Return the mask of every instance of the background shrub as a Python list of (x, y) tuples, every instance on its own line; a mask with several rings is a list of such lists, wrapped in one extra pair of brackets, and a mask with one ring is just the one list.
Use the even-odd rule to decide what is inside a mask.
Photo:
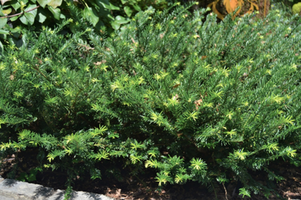
[(13, 43), (19, 47), (24, 43), (22, 35), (24, 29), (40, 31), (42, 25), (43, 26), (54, 28), (63, 21), (61, 20), (72, 19), (68, 25), (64, 27), (65, 31), (75, 33), (84, 29), (82, 28), (88, 26), (98, 31), (105, 27), (109, 32), (120, 29), (121, 25), (129, 23), (130, 19), (139, 11), (147, 10), (151, 6), (157, 9), (163, 10), (172, 4), (172, 0), (149, 1), (131, 0), (91, 0), (87, 1), (83, 0), (46, 0), (6, 0), (0, 2), (0, 54), (6, 43)]

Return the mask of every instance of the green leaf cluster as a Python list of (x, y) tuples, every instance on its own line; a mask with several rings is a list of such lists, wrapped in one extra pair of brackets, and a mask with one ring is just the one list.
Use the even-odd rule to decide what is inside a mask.
[(282, 18), (280, 11), (272, 11), (265, 20), (254, 21), (251, 17), (247, 16), (233, 20), (228, 15), (223, 22), (217, 23), (215, 14), (204, 16), (205, 10), (192, 14), (185, 8), (180, 6), (173, 10), (157, 11), (150, 9), (138, 12), (122, 30), (117, 30), (108, 37), (105, 31), (99, 35), (86, 25), (84, 30), (71, 35), (62, 31), (71, 21), (65, 21), (55, 29), (45, 28), (37, 35), (29, 31), (23, 34), (24, 41), (21, 48), (11, 45), (4, 51), (0, 58), (0, 121), (2, 138), (1, 151), (16, 150), (24, 150), (28, 147), (40, 148), (45, 155), (42, 161), (44, 168), (61, 169), (69, 174), (68, 185), (72, 185), (72, 177), (89, 171), (92, 179), (102, 177), (98, 165), (105, 160), (115, 162), (118, 157), (123, 166), (131, 166), (133, 175), (139, 175), (146, 167), (156, 170), (156, 179), (161, 186), (168, 183), (175, 184), (183, 184), (188, 181), (196, 181), (202, 184), (223, 183), (230, 180), (243, 182), (244, 187), (240, 191), (241, 195), (250, 196), (250, 191), (257, 192), (266, 191), (264, 186), (255, 183), (249, 171), (265, 170), (270, 180), (281, 179), (269, 169), (270, 162), (285, 159), (296, 165), (300, 165), (300, 127), (301, 89), (300, 24)]
[(299, 14), (300, 16), (301, 8), (301, 2), (294, 4), (292, 8), (293, 15), (294, 14)]
[(153, 1), (142, 1), (132, 0), (128, 1), (124, 0), (88, 0), (90, 1), (80, 0), (77, 1), (69, 0), (6, 0), (0, 2), (0, 53), (3, 51), (4, 47), (7, 43), (14, 44), (18, 46), (23, 45), (24, 39), (22, 36), (24, 29), (28, 29), (38, 31), (42, 28), (40, 26), (53, 27), (61, 23), (62, 20), (71, 19), (68, 27), (66, 26), (64, 31), (75, 33), (82, 30), (83, 26), (89, 26), (93, 29), (99, 31), (103, 28), (107, 28), (111, 32), (118, 29), (124, 24), (128, 24), (130, 20), (138, 11), (147, 10), (149, 6), (153, 6), (159, 9), (164, 9), (172, 3), (167, 0)]

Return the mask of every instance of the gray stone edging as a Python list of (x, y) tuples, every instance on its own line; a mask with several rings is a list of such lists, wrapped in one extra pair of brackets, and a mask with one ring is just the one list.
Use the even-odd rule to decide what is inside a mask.
[[(5, 179), (0, 176), (0, 199), (3, 200), (63, 200), (64, 198), (64, 190), (54, 190), (53, 188), (45, 187), (41, 186), (41, 185), (29, 183), (18, 181), (11, 179)], [(74, 191), (72, 194), (72, 198), (69, 200), (116, 200), (113, 198), (111, 198), (104, 195), (98, 194), (79, 191)]]

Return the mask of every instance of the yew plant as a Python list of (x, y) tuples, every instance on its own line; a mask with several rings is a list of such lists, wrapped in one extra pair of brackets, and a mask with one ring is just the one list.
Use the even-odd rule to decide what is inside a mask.
[[(89, 28), (75, 34), (63, 34), (59, 31), (71, 21), (66, 21), (55, 29), (44, 28), (40, 34), (26, 33), (27, 42), (20, 48), (11, 45), (1, 56), (0, 69), (0, 98), (1, 150), (2, 154), (17, 150), (24, 151), (28, 148), (40, 148), (38, 158), (42, 169), (64, 170), (68, 173), (67, 185), (70, 193), (73, 177), (89, 172), (92, 179), (103, 177), (99, 167), (105, 159), (113, 163), (120, 163), (133, 169), (132, 173), (138, 176), (147, 168), (154, 168), (157, 172), (156, 177), (159, 187), (169, 184), (183, 184), (189, 181), (196, 181), (206, 185), (221, 184), (231, 181), (240, 181), (243, 185), (239, 193), (251, 197), (251, 192), (269, 194), (267, 186), (254, 182), (250, 171), (265, 171), (269, 180), (282, 180), (279, 176), (269, 169), (269, 162), (286, 160), (295, 165), (300, 165), (300, 132), (301, 90), (300, 86), (301, 44), (300, 26), (282, 18), (280, 11), (272, 11), (265, 20), (254, 21), (248, 16), (233, 20), (228, 16), (218, 24), (216, 15), (210, 14), (204, 19), (205, 10), (191, 14), (186, 8), (178, 7), (172, 12), (156, 12), (151, 8), (143, 12), (139, 12), (122, 31), (115, 31), (109, 38), (103, 29), (100, 35)], [(81, 36), (89, 34), (89, 42), (83, 40)]]

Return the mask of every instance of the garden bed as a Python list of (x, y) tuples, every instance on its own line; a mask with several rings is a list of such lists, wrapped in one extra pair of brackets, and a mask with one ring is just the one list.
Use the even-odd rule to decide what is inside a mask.
[[(187, 200), (213, 200), (217, 196), (217, 200), (225, 200), (225, 189), (220, 185), (215, 185), (213, 190), (212, 186), (202, 186), (195, 182), (189, 182), (183, 185), (168, 185), (162, 190), (158, 190), (158, 185), (155, 179), (155, 172), (147, 169), (144, 175), (137, 177), (130, 175), (130, 168), (121, 169), (123, 179), (117, 180), (113, 175), (106, 177), (102, 180), (91, 180), (89, 174), (86, 176), (77, 177), (78, 179), (74, 180), (74, 190), (90, 192), (101, 194), (117, 199), (132, 200)], [(285, 179), (279, 182), (269, 181), (264, 173), (258, 172), (251, 173), (256, 180), (264, 185), (268, 185), (276, 191), (268, 198), (271, 200), (279, 200), (281, 196), (284, 199), (297, 199), (301, 198), (301, 169), (283, 161), (278, 161), (270, 164), (272, 169)], [(30, 182), (57, 189), (66, 190), (65, 184), (67, 179), (66, 172), (48, 170), (41, 173), (37, 173), (36, 180)], [(39, 166), (36, 160), (37, 153), (37, 149), (31, 149), (19, 154), (18, 159), (20, 161), (16, 170), (16, 177), (19, 178), (21, 174), (29, 174), (32, 169)], [(13, 155), (3, 160), (4, 165), (0, 172), (0, 176), (6, 178), (10, 178), (10, 173), (13, 173), (13, 169), (16, 163), (16, 157)], [(243, 198), (237, 194), (239, 184), (234, 182), (226, 184), (226, 186), (229, 200), (238, 200)], [(261, 194), (253, 194), (251, 199), (247, 197), (243, 199), (262, 200), (267, 199)], [(102, 163), (103, 172), (117, 166), (111, 166), (109, 162)], [(276, 192), (280, 195), (279, 197)]]

